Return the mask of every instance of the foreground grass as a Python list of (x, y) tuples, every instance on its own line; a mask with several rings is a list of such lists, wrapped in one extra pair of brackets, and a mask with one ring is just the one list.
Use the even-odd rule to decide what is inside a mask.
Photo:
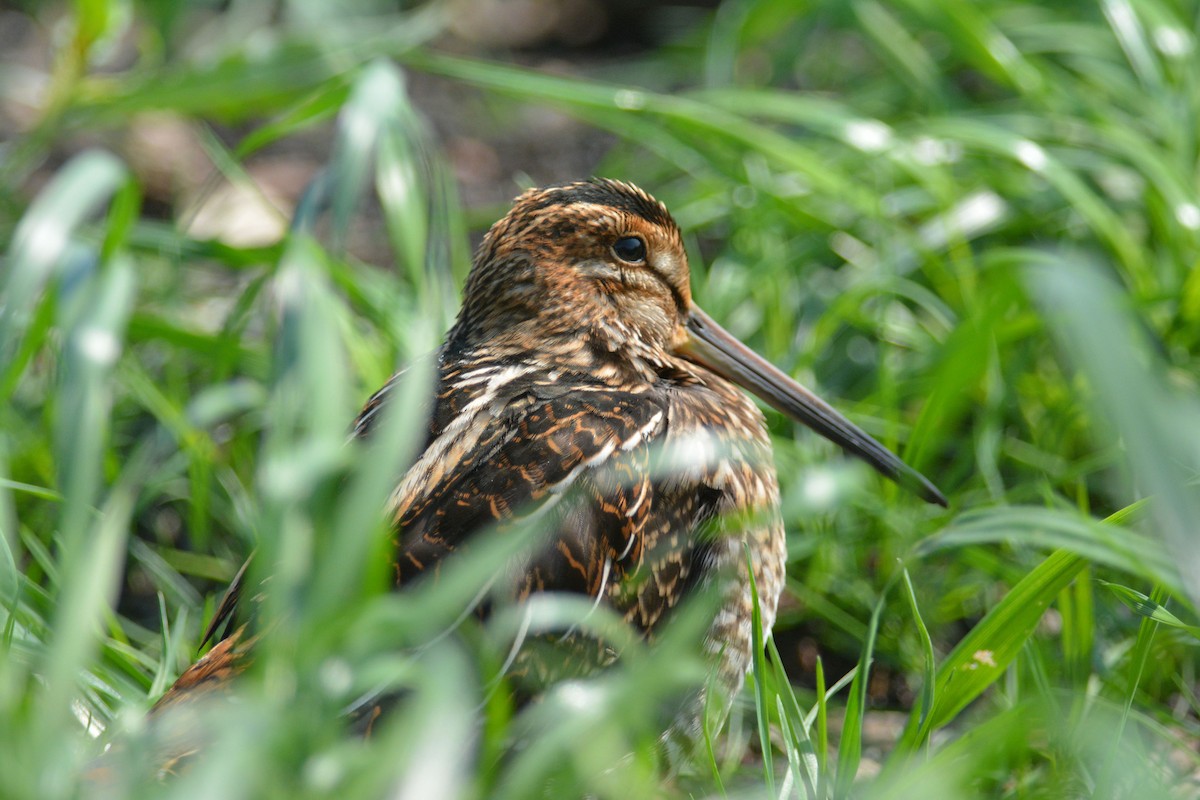
[[(678, 42), (599, 81), (567, 78), (445, 54), (424, 41), (439, 30), (438, 7), (367, 20), (349, 13), (272, 27), (233, 14), (210, 29), (205, 58), (170, 55), (187, 36), (139, 5), (133, 19), (150, 42), (135, 68), (106, 75), (90, 69), (126, 19), (103, 1), (76, 4), (36, 126), (5, 150), (3, 312), (0, 322), (0, 586), (5, 624), (0, 677), (0, 770), (9, 796), (69, 797), (104, 741), (119, 741), (116, 794), (267, 796), (638, 796), (788, 793), (799, 797), (1148, 796), (1189, 792), (1183, 776), (1195, 769), (1196, 498), (1199, 323), (1195, 4), (826, 3), (797, 15), (787, 3), (732, 2)], [(792, 601), (730, 727), (689, 775), (663, 776), (654, 737), (665, 700), (699, 679), (687, 615), (656, 649), (631, 649), (622, 667), (517, 716), (496, 683), (517, 618), (510, 614), (442, 636), (518, 541), (497, 541), (424, 590), (392, 597), (381, 564), (389, 543), (375, 512), (415, 445), (412, 419), (395, 419), (381, 448), (346, 447), (346, 422), (393, 368), (431, 350), (454, 313), (468, 230), (439, 153), (404, 91), (404, 70), (438, 74), (508, 105), (546, 103), (619, 136), (596, 173), (634, 179), (668, 203), (691, 238), (696, 298), (759, 351), (829, 396), (948, 491), (951, 513), (928, 509), (772, 417), (791, 544)], [(338, 132), (324, 184), (279, 243), (247, 247), (195, 236), (142, 208), (146, 177), (103, 149), (74, 153), (56, 170), (46, 164), (80, 132), (119, 132), (146, 110), (249, 125), (232, 150), (206, 139), (211, 164), (230, 183), (247, 180), (239, 165), (259, 149), (332, 123)], [(157, 785), (142, 713), (192, 656), (215, 592), (254, 547), (271, 581), (259, 613), (273, 625), (240, 705), (187, 724), (216, 731), (210, 755), (182, 779)], [(856, 782), (872, 674), (901, 676), (912, 689), (910, 722), (876, 771)], [(384, 685), (406, 689), (401, 711), (366, 742), (342, 734), (338, 712), (362, 692)], [(397, 267), (372, 268), (349, 254), (350, 224), (374, 188)], [(116, 613), (116, 595), (151, 585), (159, 614)], [(795, 629), (817, 639), (825, 659), (801, 675), (793, 653)], [(548, 600), (537, 620), (570, 619), (579, 609)], [(858, 660), (851, 680), (823, 665)], [(742, 757), (749, 738), (772, 757)]]

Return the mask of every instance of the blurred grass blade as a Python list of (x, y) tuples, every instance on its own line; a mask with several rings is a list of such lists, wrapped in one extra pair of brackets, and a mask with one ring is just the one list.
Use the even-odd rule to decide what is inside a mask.
[(333, 252), (339, 252), (343, 245), (353, 211), (361, 201), (368, 176), (375, 162), (378, 146), (386, 129), (395, 125), (399, 117), (405, 94), (403, 79), (396, 67), (387, 61), (379, 60), (368, 63), (354, 83), (348, 100), (341, 110), (338, 123), (338, 136), (330, 168), (332, 179), (331, 193)]
[(1057, 602), (1062, 621), (1062, 642), (1064, 676), (1077, 687), (1085, 685), (1093, 671), (1093, 662), (1095, 655), (1095, 633), (1094, 586), (1092, 569), (1090, 565), (1078, 578), (1060, 594)]
[(928, 469), (930, 458), (944, 439), (945, 432), (956, 428), (958, 420), (972, 411), (976, 388), (982, 385), (993, 363), (995, 351), (1006, 331), (1005, 320), (1018, 296), (1016, 280), (1002, 279), (991, 283), (990, 290), (968, 317), (957, 323), (938, 349), (937, 360), (928, 378), (930, 387), (911, 435), (912, 444), (904, 453), (905, 461), (918, 470)]
[(1167, 585), (1181, 585), (1193, 608), (1200, 608), (1200, 549), (1195, 542), (1195, 521), (1200, 518), (1200, 498), (1190, 480), (1200, 466), (1200, 404), (1194, 396), (1180, 396), (1166, 388), (1161, 361), (1153, 354), (1142, 328), (1126, 309), (1116, 287), (1088, 263), (1067, 255), (1032, 257), (1025, 276), (1033, 297), (1041, 305), (1046, 321), (1090, 382), (1092, 402), (1119, 436), (1128, 459), (1129, 473), (1138, 491), (1156, 496), (1149, 508), (1155, 531), (1166, 547), (1172, 567)]
[(752, 150), (778, 164), (780, 168), (798, 172), (821, 191), (836, 195), (845, 203), (869, 215), (873, 207), (870, 197), (853, 178), (799, 140), (703, 101), (684, 96), (655, 93), (640, 89), (548, 75), (544, 73), (442, 54), (415, 52), (406, 55), (404, 61), (415, 68), (451, 77), (520, 98), (550, 102), (571, 110), (610, 112), (592, 117), (597, 123), (620, 130), (626, 115), (648, 115), (679, 127), (681, 133), (703, 139), (715, 137)]
[[(117, 257), (74, 290), (64, 301), (61, 315), (68, 332), (61, 381), (61, 393), (55, 411), (55, 440), (59, 482), (65, 499), (62, 510), (61, 533), (68, 553), (72, 547), (72, 537), (81, 536), (92, 512), (100, 484), (103, 454), (108, 428), (112, 393), (109, 378), (122, 353), (125, 327), (132, 307), (136, 285), (133, 265), (126, 257)], [(81, 249), (78, 255), (90, 265), (94, 256)]]
[(897, 74), (909, 84), (915, 94), (925, 98), (937, 98), (942, 92), (937, 65), (925, 44), (906, 29), (905, 24), (883, 5), (873, 0), (855, 0), (852, 5), (855, 14), (863, 28), (880, 49), (899, 69)]
[[(291, 611), (288, 598), (310, 581), (317, 550), (315, 521), (303, 512), (308, 499), (320, 493), (347, 459), (345, 420), (352, 418), (349, 377), (338, 321), (338, 300), (324, 271), (325, 255), (317, 242), (305, 233), (291, 233), (273, 286), (281, 311), (275, 345), (274, 374), (267, 408), (272, 423), (266, 433), (257, 482), (263, 512), (257, 530), (262, 553), (254, 568), (269, 568), (274, 586), (266, 595), (265, 618), (283, 620)], [(281, 631), (276, 637), (285, 653), (289, 636)], [(333, 532), (321, 527), (327, 537)]]
[[(1134, 702), (1141, 684), (1147, 662), (1151, 654), (1151, 647), (1158, 628), (1157, 620), (1148, 616), (1142, 619), (1131, 651), (1127, 669), (1127, 684), (1124, 692), (1125, 696), (1118, 728), (1112, 737), (1109, 755), (1097, 779), (1096, 797), (1115, 796), (1112, 783), (1117, 776), (1117, 760), (1115, 756), (1121, 746)], [(1166, 591), (1161, 587), (1156, 586), (1147, 600), (1158, 607), (1166, 598)]]
[(7, 626), (15, 609), (22, 581), (23, 572), (18, 569), (14, 551), (19, 545), (19, 538), (17, 528), (17, 519), (11, 496), (11, 482), (4, 479), (4, 472), (7, 468), (7, 442), (0, 436), (0, 607), (7, 612), (5, 623), (0, 629)]
[(1162, 76), (1143, 28), (1133, 5), (1125, 0), (1102, 0), (1101, 8), (1137, 76), (1148, 88), (1157, 89), (1162, 84)]
[(972, 66), (991, 78), (1026, 95), (1039, 95), (1045, 86), (1043, 76), (1035, 63), (1028, 59), (996, 23), (990, 18), (987, 9), (967, 0), (946, 0), (940, 3), (930, 3), (923, 0), (906, 0), (903, 4), (921, 13), (933, 27), (941, 30), (947, 42), (956, 48)]
[(433, 135), (401, 85), (396, 117), (387, 124), (379, 144), (376, 184), (395, 258), (416, 293), (415, 300), (424, 311), (432, 331), (439, 332), (448, 327), (458, 303), (453, 279), (457, 260), (470, 260), (461, 244), (466, 241), (466, 230), (456, 192), (455, 181), (433, 143)]
[(963, 798), (980, 796), (978, 777), (990, 775), (997, 765), (1003, 765), (1015, 742), (1021, 741), (1031, 729), (1030, 709), (1024, 705), (1005, 710), (965, 729), (962, 734), (936, 750), (924, 761), (912, 760), (902, 769), (894, 769), (895, 758), (889, 760), (880, 780), (873, 782), (863, 796), (873, 800), (914, 800), (918, 798)]
[(1183, 591), (1177, 570), (1161, 543), (1109, 521), (1100, 522), (1075, 512), (1058, 509), (1016, 506), (965, 512), (936, 534), (921, 541), (916, 548), (917, 556), (924, 557), (949, 549), (974, 545), (1005, 543), (1017, 547), (1029, 547), (1070, 551), (1094, 563), (1171, 586), (1177, 591)]
[(92, 45), (106, 33), (111, 22), (112, 13), (111, 0), (76, 0), (74, 4), (75, 8), (75, 32), (73, 45), (78, 57), (84, 61)]
[(274, 120), (257, 128), (239, 142), (235, 150), (237, 160), (243, 160), (270, 144), (309, 129), (335, 116), (346, 101), (350, 90), (349, 84), (337, 76), (332, 80), (318, 87), (313, 94), (286, 111)]
[(137, 490), (144, 477), (144, 456), (134, 457), (125, 465), (120, 480), (96, 516), (93, 505), (100, 486), (102, 446), (108, 432), (111, 389), (109, 378), (121, 351), (124, 327), (132, 304), (135, 286), (133, 265), (127, 258), (117, 257), (92, 279), (89, 305), (68, 328), (66, 366), (62, 380), (62, 398), (57, 421), (65, 500), (61, 519), (59, 599), (54, 613), (53, 636), (39, 671), (45, 680), (39, 736), (53, 736), (95, 646), (99, 622), (111, 604), (122, 575), (122, 562)]
[(1136, 613), (1148, 619), (1186, 632), (1195, 638), (1200, 639), (1200, 626), (1186, 624), (1159, 603), (1148, 596), (1131, 588), (1102, 580), (1099, 582), (1109, 589), (1119, 600)]
[(409, 702), (413, 707), (387, 735), (391, 752), (400, 754), (405, 767), (396, 771), (398, 780), (387, 795), (398, 800), (425, 800), (433, 797), (452, 799), (467, 794), (470, 761), (478, 735), (476, 713), (479, 699), (463, 689), (472, 685), (470, 664), (458, 647), (446, 644), (430, 652), (423, 661), (421, 673), (422, 680)]
[(374, 59), (397, 56), (443, 31), (445, 11), (438, 3), (408, 13), (396, 14), (383, 25), (375, 16), (342, 19), (337, 25), (326, 25), (308, 35), (297, 29), (284, 38), (269, 35), (270, 46), (245, 35), (233, 42), (224, 42), (208, 57), (177, 61), (145, 75), (139, 72), (117, 82), (100, 78), (85, 84), (74, 104), (77, 125), (100, 127), (148, 110), (209, 117), (231, 122), (255, 118), (305, 102), (332, 84), (344, 84), (347, 75)]
[(0, 292), (0, 366), (4, 371), (0, 387), (10, 390), (33, 349), (33, 342), (17, 356), (18, 345), (37, 306), (38, 295), (62, 260), (76, 230), (98, 211), (120, 189), (127, 179), (126, 167), (110, 154), (99, 151), (87, 151), (75, 157), (59, 171), (31, 205), (16, 228), (7, 257), (7, 274)]

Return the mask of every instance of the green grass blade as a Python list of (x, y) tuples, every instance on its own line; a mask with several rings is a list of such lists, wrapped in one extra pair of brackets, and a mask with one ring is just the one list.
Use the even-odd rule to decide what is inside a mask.
[[(1110, 756), (1105, 762), (1097, 781), (1096, 797), (1115, 797), (1114, 787), (1116, 778), (1115, 769), (1118, 762), (1114, 757), (1122, 741), (1139, 687), (1141, 683), (1155, 634), (1158, 628), (1158, 620), (1151, 616), (1145, 616), (1141, 621), (1128, 663), (1127, 678), (1124, 701), (1118, 728), (1111, 738)], [(1166, 598), (1166, 591), (1161, 587), (1155, 587), (1146, 601), (1158, 607)]]
[(7, 272), (2, 289), (3, 305), (0, 309), (0, 365), (5, 365), (1, 386), (11, 388), (31, 353), (32, 347), (21, 350), (22, 358), (16, 358), (18, 345), (38, 307), (37, 296), (59, 267), (78, 228), (99, 211), (103, 204), (119, 192), (128, 178), (124, 165), (108, 153), (89, 151), (77, 156), (57, 174), (26, 212), (16, 230), (7, 257)]
[(1101, 580), (1100, 583), (1110, 590), (1119, 600), (1137, 614), (1155, 622), (1163, 624), (1186, 632), (1195, 638), (1200, 639), (1200, 626), (1191, 625), (1183, 622), (1158, 601), (1134, 589), (1107, 581)]
[(1164, 547), (1160, 543), (1137, 532), (1108, 521), (1100, 522), (1075, 511), (1029, 507), (986, 508), (965, 513), (955, 518), (948, 526), (919, 544), (916, 553), (923, 558), (950, 549), (973, 545), (1005, 543), (1014, 546), (1067, 550), (1090, 562), (1163, 583), (1182, 591), (1177, 571)]
[(824, 666), (819, 656), (816, 665), (816, 703), (815, 708), (817, 772), (818, 778), (816, 796), (819, 800), (824, 800), (828, 795), (829, 734), (828, 729), (827, 695), (825, 685)]
[(897, 749), (898, 754), (909, 753), (927, 739), (930, 733), (946, 724), (1001, 676), (1024, 646), (1052, 601), (1086, 566), (1086, 561), (1072, 553), (1058, 551), (1047, 558), (1016, 585), (956, 646), (937, 669), (933, 707), (922, 725), (914, 714)]
[(1190, 470), (1196, 468), (1200, 426), (1200, 406), (1192, 396), (1180, 396), (1165, 383), (1162, 366), (1126, 308), (1117, 286), (1086, 261), (1066, 257), (1054, 260), (1044, 257), (1031, 261), (1025, 277), (1071, 357), (1082, 366), (1093, 387), (1091, 399), (1102, 416), (1118, 431), (1125, 446), (1129, 465), (1139, 484), (1156, 496), (1149, 509), (1173, 566), (1162, 584), (1180, 586), (1194, 609), (1200, 604), (1200, 551), (1194, 546), (1194, 520), (1200, 517), (1200, 498), (1190, 484)]
[(744, 543), (744, 548), (752, 602), (752, 675), (754, 679), (754, 694), (759, 740), (763, 761), (763, 772), (769, 796), (776, 797), (776, 787), (774, 771), (773, 754), (770, 733), (770, 712), (774, 705), (770, 701), (768, 693), (760, 603), (753, 572), (753, 560), (748, 543)]
[(838, 757), (833, 789), (833, 797), (839, 800), (849, 797), (861, 759), (863, 722), (868, 702), (869, 677), (880, 619), (888, 592), (894, 582), (894, 577), (884, 589), (873, 610), (862, 652), (850, 687), (838, 751)]
[(922, 685), (916, 709), (918, 713), (918, 726), (923, 725), (930, 714), (936, 701), (935, 687), (936, 683), (935, 666), (935, 658), (932, 640), (922, 617), (908, 570), (904, 568), (901, 572), (906, 593), (921, 642), (924, 659)]

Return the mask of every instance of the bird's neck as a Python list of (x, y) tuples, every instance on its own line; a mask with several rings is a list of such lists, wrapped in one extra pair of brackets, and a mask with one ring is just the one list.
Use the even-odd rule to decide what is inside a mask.
[(503, 330), (491, 330), (483, 334), (456, 326), (448, 340), (449, 349), (467, 360), (520, 362), (534, 365), (539, 369), (579, 375), (618, 387), (631, 387), (655, 382), (673, 359), (648, 347), (608, 321), (596, 320), (590, 325), (555, 326), (552, 321), (539, 318), (515, 322)]

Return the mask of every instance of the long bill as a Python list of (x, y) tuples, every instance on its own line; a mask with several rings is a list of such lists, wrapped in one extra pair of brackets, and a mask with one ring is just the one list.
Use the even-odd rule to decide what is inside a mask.
[(880, 473), (928, 501), (946, 507), (946, 498), (931, 482), (817, 396), (740, 342), (697, 307), (693, 306), (686, 324), (690, 337), (679, 353), (751, 392), (779, 411), (804, 424), (850, 453), (864, 460)]

